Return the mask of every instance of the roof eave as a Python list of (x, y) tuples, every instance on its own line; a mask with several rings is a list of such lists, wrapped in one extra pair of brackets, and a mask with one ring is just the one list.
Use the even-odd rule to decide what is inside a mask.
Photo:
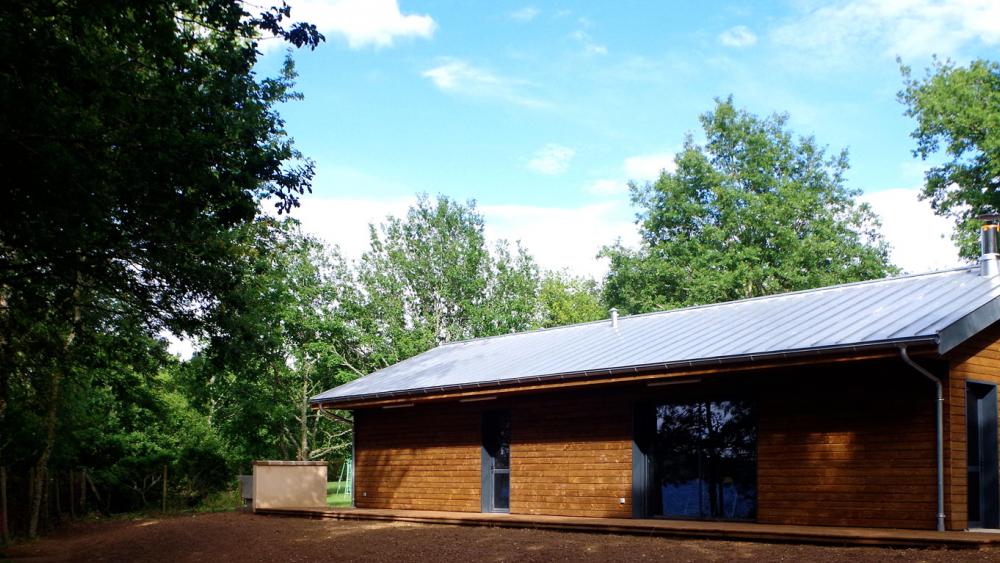
[(943, 355), (950, 351), (996, 322), (1000, 319), (1000, 296), (993, 299), (966, 315), (960, 318), (939, 332), (938, 352)]
[(836, 345), (766, 353), (738, 355), (610, 368), (588, 370), (470, 383), (383, 392), (379, 392), (328, 398), (316, 397), (310, 399), (310, 404), (331, 406), (379, 400), (418, 398), (439, 394), (475, 390), (511, 389), (530, 384), (540, 384), (599, 375), (609, 377), (617, 375), (632, 374), (654, 371), (674, 371), (685, 368), (698, 368), (779, 360), (860, 352), (869, 352), (895, 348), (901, 345), (937, 345), (940, 350), (939, 336), (929, 335), (844, 345)]

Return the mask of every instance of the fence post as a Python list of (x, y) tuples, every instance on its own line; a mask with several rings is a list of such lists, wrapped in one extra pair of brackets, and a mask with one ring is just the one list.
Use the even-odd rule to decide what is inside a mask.
[(69, 507), (71, 520), (75, 520), (76, 516), (75, 482), (74, 477), (75, 473), (73, 469), (69, 469), (68, 478)]
[(162, 512), (166, 513), (167, 505), (167, 488), (168, 470), (168, 466), (165, 464), (163, 467), (163, 477), (162, 504)]
[(7, 486), (7, 477), (6, 466), (0, 466), (0, 509), (2, 512), (2, 536), (3, 544), (6, 545), (10, 543), (10, 536), (8, 520)]

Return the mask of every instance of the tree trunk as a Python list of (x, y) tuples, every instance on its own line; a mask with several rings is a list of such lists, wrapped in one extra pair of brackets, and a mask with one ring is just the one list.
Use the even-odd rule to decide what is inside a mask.
[(44, 485), (48, 478), (48, 462), (55, 444), (58, 408), (61, 380), (63, 375), (60, 367), (52, 374), (51, 389), (46, 417), (46, 438), (44, 447), (34, 469), (36, 483), (31, 500), (31, 509), (28, 532), (29, 537), (33, 538), (37, 537), (38, 524), (41, 512), (45, 486)]
[(0, 516), (2, 516), (1, 531), (3, 544), (6, 545), (10, 543), (9, 518), (7, 492), (7, 475), (6, 466), (0, 466)]
[(300, 398), (300, 440), (298, 456), (298, 461), (305, 461), (309, 459), (308, 423), (309, 409), (309, 379), (307, 374), (309, 367), (307, 363), (302, 370), (302, 394)]
[[(27, 498), (29, 501), (34, 498), (35, 484), (35, 468), (31, 466), (28, 470), (28, 494)], [(30, 515), (30, 505), (29, 507), (29, 517)]]
[(40, 524), (42, 524), (44, 530), (49, 531), (52, 529), (51, 511), (51, 503), (50, 484), (51, 480), (46, 470), (46, 477), (39, 482), (42, 493), (41, 510), (39, 516)]
[(164, 464), (163, 468), (162, 491), (162, 512), (165, 513), (167, 508), (167, 497), (168, 487), (167, 483), (168, 475), (168, 466)]
[(68, 475), (69, 479), (68, 483), (69, 503), (69, 512), (71, 520), (75, 520), (76, 516), (76, 511), (74, 491), (74, 487), (75, 483), (74, 478), (74, 471), (70, 468)]
[[(42, 483), (47, 482), (48, 474), (48, 462), (54, 448), (55, 443), (60, 399), (61, 385), (65, 367), (68, 362), (68, 353), (76, 336), (76, 332), (81, 318), (81, 310), (80, 303), (82, 280), (82, 274), (77, 271), (76, 280), (76, 286), (73, 292), (73, 314), (72, 323), (63, 343), (62, 356), (59, 361), (59, 365), (54, 369), (51, 375), (49, 396), (46, 417), (46, 440), (41, 454), (36, 464), (36, 479), (40, 479)], [(38, 486), (31, 501), (31, 510), (28, 531), (29, 538), (36, 538), (44, 488)]]
[(81, 515), (86, 515), (86, 506), (87, 486), (86, 488), (87, 481), (86, 470), (82, 468), (80, 476), (80, 507)]
[[(98, 503), (102, 503), (104, 502), (90, 477), (85, 472), (84, 475), (87, 483), (90, 485), (90, 489), (93, 493)], [(109, 488), (108, 494), (109, 498), (111, 492)], [(110, 508), (110, 503), (108, 505)]]
[(54, 491), (55, 511), (56, 521), (60, 524), (62, 521), (62, 514), (60, 494), (60, 488), (59, 484), (60, 480), (60, 475), (57, 470), (55, 474), (54, 485)]

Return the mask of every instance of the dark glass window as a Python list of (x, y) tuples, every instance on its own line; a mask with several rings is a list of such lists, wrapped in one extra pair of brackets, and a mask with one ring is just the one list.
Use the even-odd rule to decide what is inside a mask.
[(497, 416), (496, 422), (497, 440), (494, 455), (494, 467), (497, 469), (510, 469), (510, 418), (508, 413), (504, 412)]
[(493, 508), (496, 510), (505, 510), (509, 509), (510, 490), (510, 476), (509, 472), (504, 473), (494, 472)]
[(979, 466), (980, 462), (980, 448), (979, 439), (980, 435), (979, 426), (979, 398), (972, 392), (967, 394), (966, 412), (967, 422), (967, 461), (970, 466)]
[(1000, 480), (1000, 462), (998, 462), (997, 413), (997, 387), (993, 385), (967, 381), (966, 388), (967, 461), (967, 501), (969, 526), (976, 528), (1000, 528)]
[(656, 431), (653, 450), (654, 464), (654, 494), (659, 501), (653, 510), (662, 516), (673, 517), (745, 520), (755, 519), (757, 506), (756, 469), (757, 426), (753, 405), (748, 401), (703, 401), (699, 402), (662, 404), (656, 406)]
[(968, 472), (967, 487), (973, 493), (967, 495), (968, 499), (968, 521), (978, 524), (981, 520), (981, 496), (979, 493), (981, 488), (980, 479), (980, 472), (977, 470)]
[(483, 443), (485, 454), (483, 461), (485, 496), (487, 504), (483, 510), (503, 512), (509, 510), (510, 488), (510, 461), (511, 425), (509, 412), (503, 411), (484, 413), (483, 424)]

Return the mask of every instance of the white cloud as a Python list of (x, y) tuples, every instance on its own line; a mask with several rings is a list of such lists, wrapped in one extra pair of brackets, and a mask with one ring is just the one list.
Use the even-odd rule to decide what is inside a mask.
[(892, 248), (891, 257), (893, 262), (908, 273), (918, 273), (956, 266), (962, 263), (958, 256), (958, 250), (951, 241), (952, 223), (949, 219), (935, 215), (928, 202), (918, 200), (919, 189), (892, 189), (864, 194), (860, 199), (870, 204), (882, 220), (882, 231)]
[(624, 159), (622, 166), (622, 177), (618, 179), (612, 178), (603, 178), (595, 180), (585, 186), (584, 191), (591, 195), (602, 197), (620, 196), (628, 193), (629, 189), (628, 185), (631, 180), (640, 183), (655, 181), (659, 178), (661, 171), (665, 170), (669, 172), (676, 172), (676, 165), (674, 161), (675, 153), (667, 152), (660, 152), (630, 156)]
[(300, 221), (304, 230), (318, 236), (328, 244), (338, 246), (345, 257), (352, 259), (360, 258), (361, 254), (368, 249), (370, 241), (368, 225), (381, 223), (388, 215), (403, 216), (416, 201), (416, 196), (376, 199), (351, 197), (333, 198), (311, 197), (290, 215)]
[(543, 269), (568, 269), (571, 273), (601, 279), (609, 269), (606, 259), (597, 259), (596, 255), (603, 246), (614, 243), (619, 237), (627, 246), (637, 246), (639, 240), (630, 209), (625, 202), (603, 202), (599, 204), (565, 208), (511, 205), (482, 206), (481, 210), (485, 218), (487, 236), (492, 239), (502, 238), (511, 241), (520, 240)]
[(624, 160), (624, 169), (626, 177), (630, 180), (643, 181), (654, 181), (659, 178), (661, 171), (673, 172), (676, 171), (676, 165), (674, 159), (674, 153), (668, 152), (630, 156)]
[[(381, 48), (392, 46), (397, 39), (408, 38), (431, 38), (436, 28), (436, 23), (430, 15), (403, 14), (396, 0), (288, 0), (293, 22), (305, 21), (316, 25), (319, 31), (328, 36), (339, 36), (346, 40), (350, 49), (359, 49), (370, 46)], [(266, 50), (282, 46), (281, 41), (265, 40), (260, 43), (261, 50)]]
[(611, 196), (623, 194), (628, 192), (628, 185), (626, 181), (607, 179), (601, 179), (593, 182), (585, 187), (585, 191), (590, 194), (600, 196)]
[(532, 21), (539, 15), (540, 11), (533, 6), (526, 6), (512, 12), (508, 15), (509, 19), (517, 21), (526, 22)]
[(739, 48), (748, 47), (757, 43), (758, 38), (750, 29), (743, 25), (739, 25), (726, 30), (719, 35), (719, 41), (725, 46)]
[[(621, 238), (624, 243), (631, 246), (638, 244), (638, 237), (627, 202), (601, 202), (601, 203), (576, 207), (547, 207), (523, 205), (483, 205), (478, 208), (485, 218), (487, 236), (492, 240), (505, 239), (512, 242), (520, 240), (543, 269), (566, 269), (575, 274), (601, 278), (607, 271), (607, 261), (595, 258), (601, 247)], [(387, 215), (403, 216), (416, 197), (378, 199), (374, 198), (328, 198), (312, 197), (292, 214), (301, 221), (304, 231), (314, 234), (331, 245), (336, 244), (347, 259), (356, 260), (369, 248), (368, 224), (382, 222)]]
[(437, 88), (448, 93), (476, 98), (495, 99), (529, 107), (544, 107), (548, 105), (543, 101), (523, 95), (519, 90), (527, 84), (521, 80), (499, 76), (487, 70), (473, 66), (467, 62), (455, 59), (446, 59), (439, 65), (423, 72), (422, 76), (431, 80)]
[(595, 42), (587, 32), (581, 30), (577, 30), (570, 36), (582, 45), (584, 53), (588, 55), (605, 55), (609, 52), (606, 46)]
[(986, 45), (1000, 44), (1000, 2), (993, 0), (849, 0), (808, 10), (773, 30), (772, 37), (776, 42), (796, 50), (807, 50), (809, 56), (819, 57), (827, 64), (834, 62), (843, 64), (862, 56), (900, 56), (907, 59), (937, 54), (947, 56), (956, 54), (965, 44), (978, 41)]
[(550, 143), (539, 149), (528, 163), (529, 168), (541, 174), (550, 175), (558, 175), (564, 173), (568, 168), (576, 152), (573, 148), (568, 147), (554, 143)]

